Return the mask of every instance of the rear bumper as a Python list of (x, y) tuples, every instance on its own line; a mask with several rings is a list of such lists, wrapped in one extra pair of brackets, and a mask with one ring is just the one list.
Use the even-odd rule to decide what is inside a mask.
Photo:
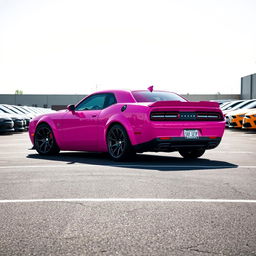
[(131, 141), (134, 146), (148, 142), (161, 137), (171, 137), (173, 142), (175, 140), (185, 139), (184, 130), (197, 130), (199, 138), (210, 138), (208, 137), (222, 138), (224, 133), (225, 125), (225, 121), (213, 122), (201, 122), (197, 121), (185, 122), (159, 122), (155, 121), (157, 122), (152, 122), (147, 125), (141, 125), (141, 127), (137, 126), (133, 128), (133, 132), (135, 139)]
[(144, 152), (148, 151), (155, 152), (169, 152), (178, 151), (185, 148), (188, 149), (212, 149), (216, 147), (220, 144), (221, 140), (221, 137), (216, 138), (212, 139), (207, 137), (200, 137), (197, 139), (189, 139), (182, 137), (173, 137), (173, 138), (166, 140), (162, 140), (158, 138), (152, 140), (148, 142), (140, 144), (134, 146), (136, 152)]

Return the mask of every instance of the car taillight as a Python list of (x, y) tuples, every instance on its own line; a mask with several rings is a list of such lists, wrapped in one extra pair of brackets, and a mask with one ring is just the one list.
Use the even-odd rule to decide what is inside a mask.
[(207, 113), (197, 113), (197, 120), (213, 120), (211, 121), (216, 120), (223, 120), (222, 115), (218, 113), (209, 113), (205, 112)]
[(150, 117), (151, 120), (156, 121), (166, 121), (177, 120), (179, 118), (179, 114), (174, 112), (151, 112)]

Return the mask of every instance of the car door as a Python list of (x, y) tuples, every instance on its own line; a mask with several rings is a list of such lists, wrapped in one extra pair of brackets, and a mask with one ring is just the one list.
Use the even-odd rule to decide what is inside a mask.
[(95, 94), (88, 97), (81, 102), (76, 106), (74, 111), (68, 111), (62, 120), (59, 120), (59, 133), (61, 136), (61, 148), (67, 150), (74, 150), (97, 151), (98, 149), (98, 134), (99, 130), (98, 123), (98, 118), (102, 109), (104, 108), (105, 101), (107, 96), (106, 94)]

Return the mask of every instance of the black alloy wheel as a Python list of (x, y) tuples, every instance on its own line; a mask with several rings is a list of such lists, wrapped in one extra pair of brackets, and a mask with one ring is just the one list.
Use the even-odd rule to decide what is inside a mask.
[(37, 128), (35, 134), (34, 142), (35, 148), (39, 154), (44, 155), (50, 155), (57, 154), (60, 150), (55, 140), (54, 135), (51, 128), (46, 124), (40, 124)]
[(195, 159), (200, 157), (205, 153), (205, 149), (181, 149), (183, 150), (179, 150), (180, 155), (184, 157), (186, 159)]
[(114, 124), (110, 129), (107, 134), (107, 141), (108, 151), (111, 158), (116, 161), (122, 161), (127, 159), (135, 155), (135, 152), (132, 147), (127, 133), (125, 129), (120, 125), (118, 124)]

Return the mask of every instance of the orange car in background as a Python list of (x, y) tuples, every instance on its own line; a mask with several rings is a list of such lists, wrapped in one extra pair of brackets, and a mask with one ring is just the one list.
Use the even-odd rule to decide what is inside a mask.
[(245, 115), (249, 110), (247, 109), (241, 109), (234, 111), (230, 112), (228, 116), (226, 116), (227, 123), (229, 128), (242, 128), (243, 120), (243, 119)]
[(256, 108), (251, 110), (246, 113), (243, 119), (242, 128), (245, 129), (256, 129)]

